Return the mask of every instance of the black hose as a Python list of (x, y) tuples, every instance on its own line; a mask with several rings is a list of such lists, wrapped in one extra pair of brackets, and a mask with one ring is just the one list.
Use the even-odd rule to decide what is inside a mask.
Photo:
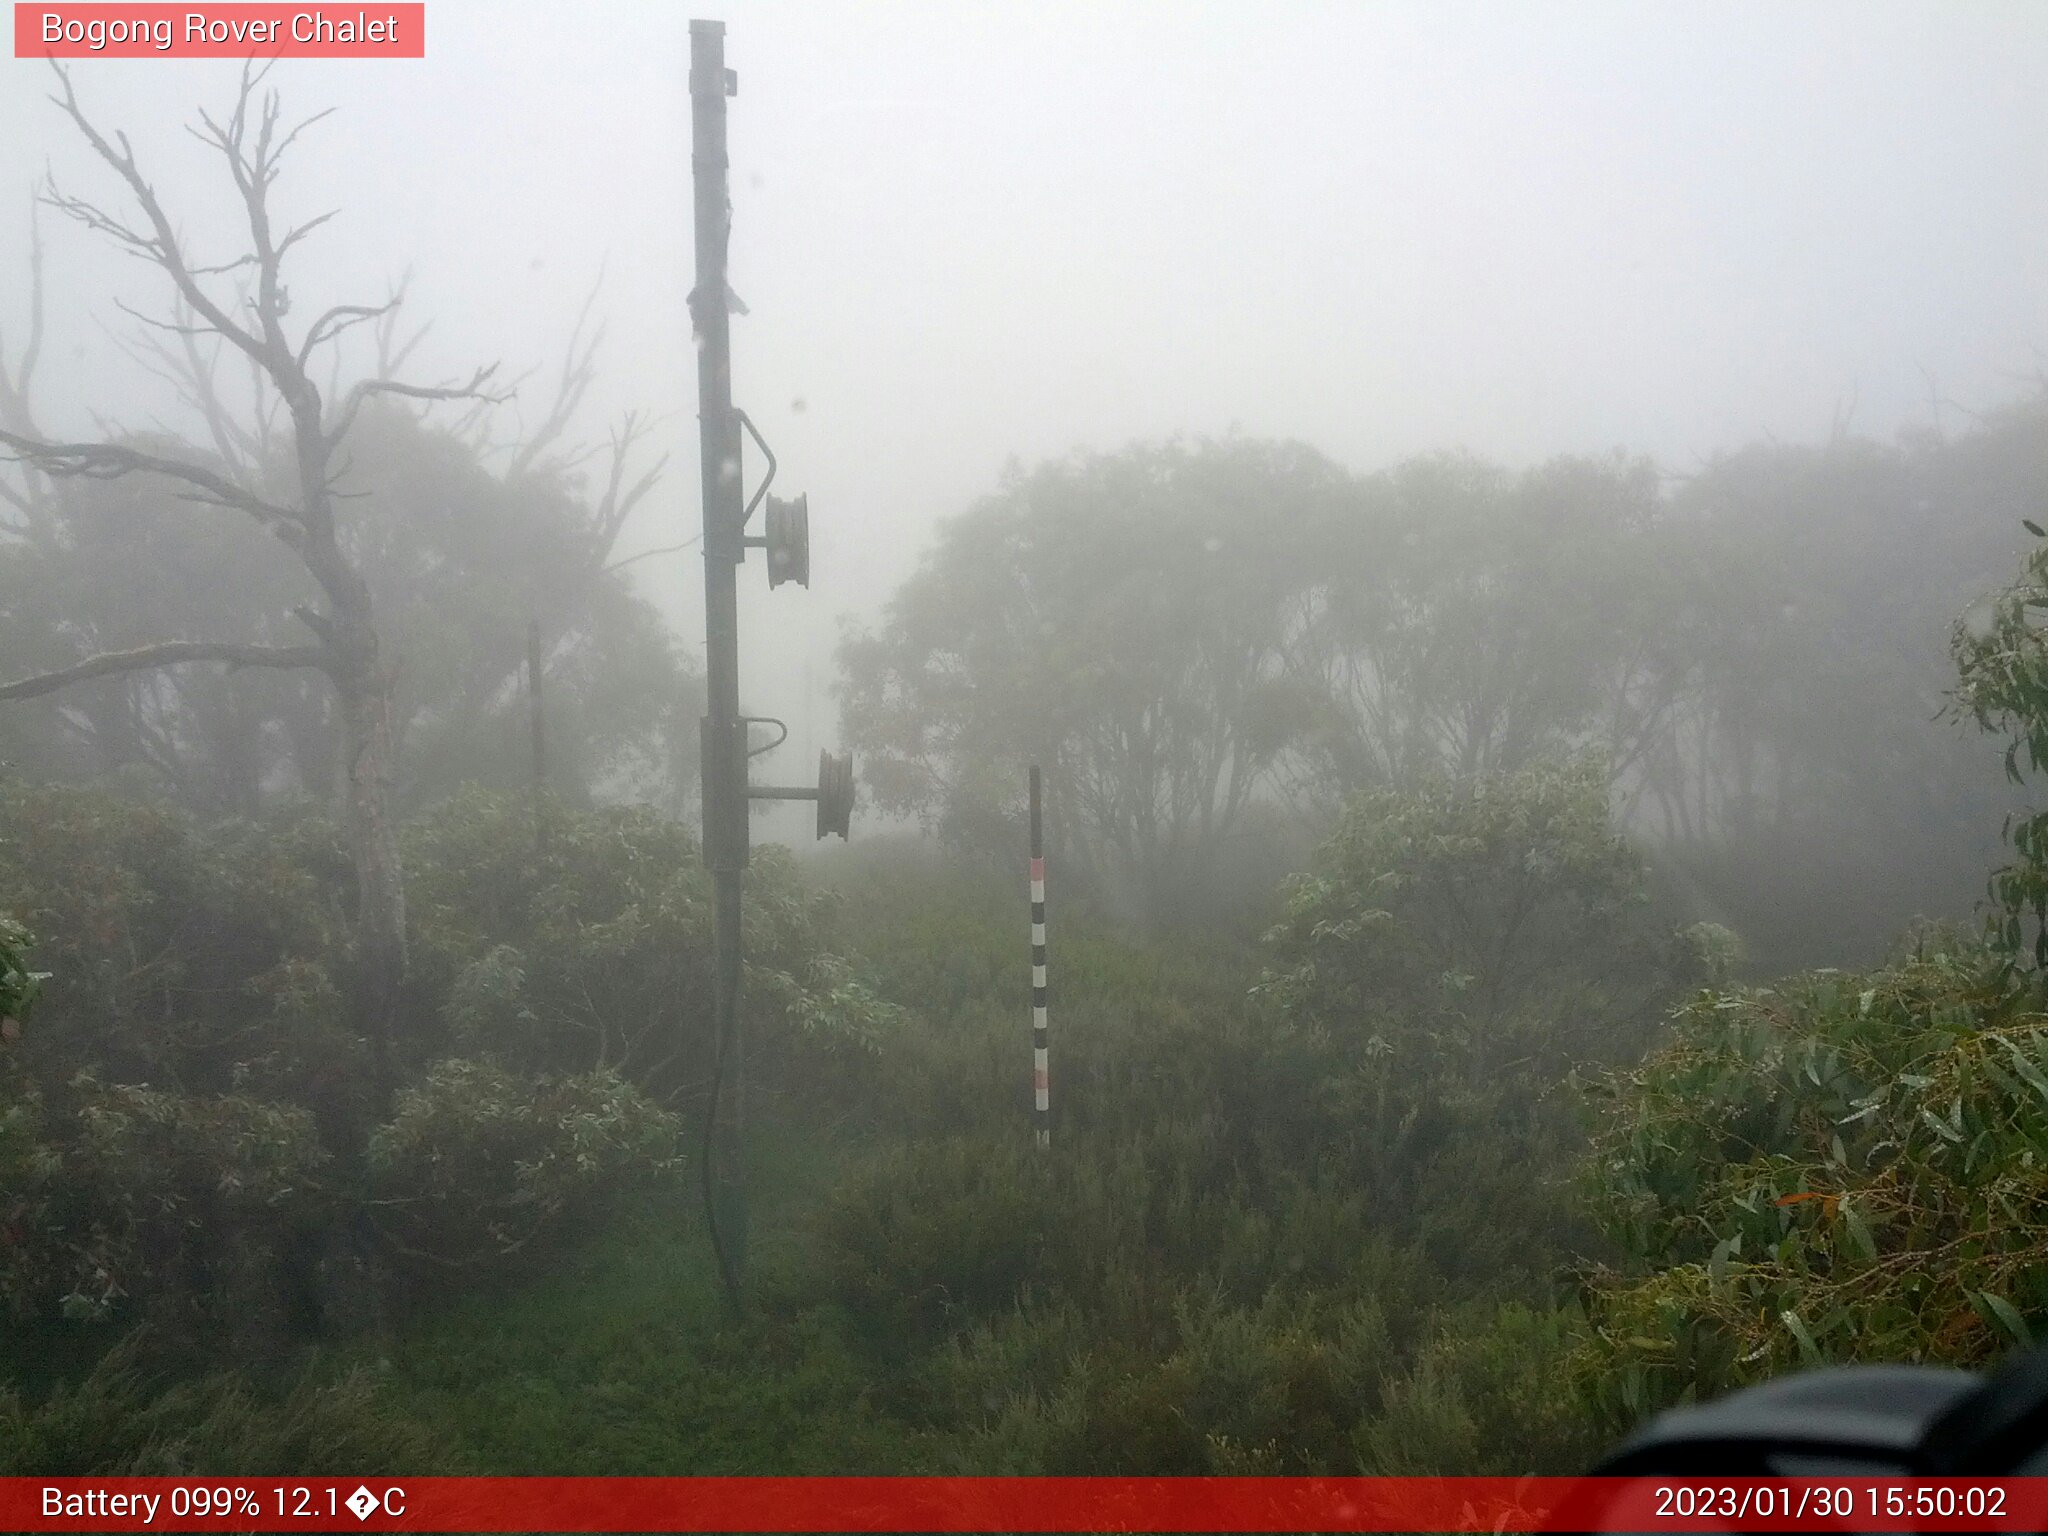
[(717, 1113), (722, 1098), (728, 1048), (737, 1012), (732, 987), (721, 982), (718, 988), (718, 1014), (713, 1077), (704, 1119), (702, 1154), (700, 1158), (702, 1194), (707, 1228), (727, 1300), (736, 1319), (745, 1315), (739, 1278), (720, 1230), (715, 1174)]

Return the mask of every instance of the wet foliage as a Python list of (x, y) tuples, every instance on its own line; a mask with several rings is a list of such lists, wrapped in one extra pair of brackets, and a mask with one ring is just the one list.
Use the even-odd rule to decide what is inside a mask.
[[(563, 709), (589, 751), (509, 788), (511, 630), (420, 682), (401, 827), (408, 962), (381, 1035), (369, 1029), (355, 860), (329, 797), (281, 763), (221, 794), (194, 695), (151, 704), (157, 751), (84, 771), (76, 751), (123, 715), (12, 718), (27, 764), (0, 773), (0, 1466), (49, 1471), (288, 1470), (293, 1464), (519, 1472), (1569, 1472), (1644, 1413), (1821, 1360), (1988, 1361), (2048, 1326), (2038, 1250), (2048, 1234), (2048, 1012), (2040, 966), (2043, 831), (2016, 813), (1988, 924), (1924, 925), (1886, 960), (1859, 959), (1880, 908), (1910, 899), (1954, 919), (1948, 870), (1899, 885), (1853, 920), (1793, 902), (1805, 882), (1898, 861), (1991, 796), (1966, 774), (1957, 717), (2005, 735), (2024, 783), (2048, 718), (2038, 547), (2013, 585), (1964, 618), (1856, 614), (1855, 655), (1836, 646), (1848, 592), (1908, 570), (1907, 510), (1942, 493), (1979, 520), (1941, 580), (1960, 590), (2005, 536), (1979, 516), (2030, 473), (2040, 419), (2019, 410), (1965, 441), (1731, 456), (1671, 493), (1635, 462), (1568, 460), (1516, 474), (1448, 455), (1362, 479), (1277, 445), (1156, 446), (1022, 471), (952, 528), (876, 631), (848, 639), (848, 719), (877, 754), (875, 792), (944, 835), (810, 863), (761, 846), (748, 873), (745, 938), (750, 1157), (763, 1170), (748, 1311), (726, 1314), (697, 1211), (698, 1144), (714, 1073), (711, 885), (678, 799), (672, 665), (638, 609), (600, 582), (587, 635), (560, 652)], [(1037, 754), (1062, 802), (1052, 912), (1053, 1144), (1035, 1146), (1013, 769)], [(569, 519), (571, 488), (487, 477), (458, 449), (393, 427), (392, 455), (450, 494), (448, 537), (479, 537), (461, 498)], [(1897, 512), (1892, 538), (1831, 566), (1811, 530), (1757, 557), (1738, 534), (1759, 506), (1805, 505), (1846, 539), (1864, 495)], [(635, 653), (616, 698), (578, 695), (580, 645)], [(1298, 514), (1300, 544), (1229, 542), (1257, 507)], [(1771, 979), (1780, 957), (1833, 944), (1841, 964)], [(252, 699), (269, 752), (284, 754), (286, 705)], [(1050, 682), (1030, 656), (1085, 608)], [(1895, 850), (1857, 840), (1917, 796)]]

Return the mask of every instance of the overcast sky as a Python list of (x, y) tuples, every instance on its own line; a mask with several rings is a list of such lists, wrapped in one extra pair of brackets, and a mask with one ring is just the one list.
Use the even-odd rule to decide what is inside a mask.
[[(871, 611), (913, 564), (933, 522), (990, 489), (1004, 464), (1175, 432), (1294, 436), (1361, 470), (1450, 445), (1515, 462), (1623, 447), (1681, 466), (1764, 434), (1813, 440), (1853, 400), (1855, 429), (1881, 436), (1929, 416), (1929, 388), (1978, 407), (2013, 397), (2048, 343), (2048, 5), (2014, 4), (1275, 3), (711, 4), (430, 0), (425, 61), (291, 61), (275, 73), (291, 111), (339, 110), (308, 137), (278, 196), (301, 215), (342, 207), (292, 284), (303, 311), (369, 295), (409, 266), (418, 316), (436, 322), (427, 373), (500, 358), (513, 372), (551, 364), (600, 265), (611, 332), (589, 434), (630, 404), (664, 412), (678, 467), (629, 540), (647, 547), (696, 529), (694, 397), (683, 296), (690, 285), (687, 24), (692, 11), (728, 22), (734, 176), (737, 393), (812, 506), (814, 590), (767, 593), (757, 567), (743, 573), (749, 699), (797, 714), (806, 652), (822, 693), (837, 616)], [(89, 111), (124, 130), (201, 248), (231, 232), (217, 177), (180, 126), (198, 103), (231, 99), (234, 65), (154, 60), (79, 62), (75, 75)], [(50, 425), (84, 425), (87, 406), (139, 424), (157, 404), (104, 334), (110, 288), (141, 305), (159, 297), (139, 263), (113, 261), (70, 226), (52, 228)], [(77, 191), (110, 191), (46, 97), (46, 65), (8, 59), (0, 95), (0, 325), (18, 334), (28, 191), (46, 162)], [(698, 623), (701, 571), (692, 556), (639, 566), (681, 622)]]

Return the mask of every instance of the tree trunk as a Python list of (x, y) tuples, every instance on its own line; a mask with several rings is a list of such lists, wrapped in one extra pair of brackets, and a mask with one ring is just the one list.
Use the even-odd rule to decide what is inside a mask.
[[(196, 135), (222, 153), (245, 208), (249, 251), (227, 265), (195, 266), (124, 135), (103, 135), (80, 108), (68, 74), (58, 71), (58, 100), (100, 160), (122, 180), (144, 217), (138, 224), (49, 187), (41, 199), (160, 268), (179, 294), (179, 322), (166, 328), (187, 338), (214, 335), (241, 354), (289, 411), (298, 479), (297, 505), (274, 503), (251, 483), (272, 442), (267, 414), (253, 426), (249, 464), (240, 464), (213, 383), (212, 363), (192, 362), (188, 395), (204, 412), (226, 463), (226, 473), (120, 443), (59, 444), (42, 440), (27, 409), (26, 391), (41, 333), (41, 249), (36, 243), (31, 257), (31, 339), (15, 380), (0, 371), (0, 445), (48, 479), (156, 474), (192, 488), (195, 500), (240, 509), (295, 551), (328, 599), (325, 614), (304, 606), (291, 610), (322, 642), (315, 648), (172, 642), (90, 658), (88, 664), (5, 685), (8, 697), (27, 697), (86, 678), (199, 658), (270, 667), (316, 666), (331, 679), (346, 837), (357, 877), (356, 950), (361, 1016), (374, 1050), (374, 1102), (381, 1115), (393, 1089), (391, 1049), (408, 963), (403, 879), (391, 801), (394, 758), (394, 670), (380, 658), (369, 585), (335, 528), (333, 459), (365, 401), (376, 398), (495, 401), (483, 388), (496, 369), (478, 369), (466, 384), (422, 387), (386, 375), (411, 345), (391, 356), (389, 327), (402, 299), (396, 293), (383, 305), (336, 305), (311, 322), (295, 343), (284, 334), (290, 294), (280, 275), (285, 253), (333, 215), (327, 213), (279, 233), (267, 200), (283, 154), (306, 124), (280, 131), (277, 94), (254, 101), (261, 71), (245, 70), (235, 110), (220, 121), (203, 113)], [(380, 322), (379, 376), (357, 382), (331, 417), (309, 370), (316, 351), (364, 321)], [(217, 299), (200, 279), (244, 272), (235, 300)], [(34, 479), (23, 510), (38, 537), (48, 532)], [(651, 480), (610, 508), (621, 515)]]
[(346, 781), (345, 832), (358, 883), (356, 933), (363, 1019), (374, 1051), (376, 1103), (381, 1111), (392, 1089), (390, 1042), (397, 1018), (407, 960), (405, 897), (396, 829), (390, 811), (392, 748), (390, 724), (391, 678), (373, 665), (361, 674), (346, 674), (336, 679), (336, 696), (341, 723)]
[(329, 487), (334, 440), (325, 435), (319, 392), (301, 375), (287, 395), (293, 418), (303, 524), (308, 533), (302, 557), (328, 597), (330, 611), (320, 626), (330, 657), (342, 763), (345, 835), (357, 877), (356, 956), (361, 1016), (373, 1050), (373, 1106), (381, 1119), (396, 1087), (391, 1053), (408, 965), (403, 874), (392, 805), (395, 669), (381, 657), (370, 585), (337, 538)]

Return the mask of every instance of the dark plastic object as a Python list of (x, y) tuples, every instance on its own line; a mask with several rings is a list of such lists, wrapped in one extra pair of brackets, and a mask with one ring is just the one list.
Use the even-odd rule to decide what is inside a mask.
[(817, 837), (821, 839), (834, 832), (844, 840), (850, 837), (850, 820), (854, 799), (854, 784), (851, 754), (834, 754), (821, 751), (817, 803)]
[(808, 514), (807, 493), (788, 500), (768, 496), (764, 532), (768, 566), (768, 579), (771, 590), (788, 580), (808, 588), (809, 565)]
[[(2048, 1476), (2048, 1349), (2015, 1356), (1987, 1376), (1948, 1368), (1877, 1365), (1822, 1369), (1761, 1384), (1707, 1404), (1667, 1411), (1590, 1469), (1593, 1477)], [(1593, 1522), (1584, 1506), (1562, 1511), (1562, 1523)], [(1573, 1500), (1600, 1501), (1598, 1485), (1582, 1484)]]
[(1700, 1406), (1667, 1411), (1593, 1468), (1595, 1476), (1668, 1475), (1828, 1476), (1837, 1473), (1904, 1474), (1917, 1469), (1922, 1444), (1932, 1427), (1971, 1402), (1986, 1385), (1981, 1377), (1958, 1369), (1871, 1365), (1826, 1369), (1774, 1380)]
[(1961, 1399), (1931, 1423), (1918, 1448), (1916, 1470), (1932, 1475), (1952, 1476), (2041, 1475), (2048, 1471), (2048, 1350), (2036, 1350), (2009, 1358), (1974, 1392)]

